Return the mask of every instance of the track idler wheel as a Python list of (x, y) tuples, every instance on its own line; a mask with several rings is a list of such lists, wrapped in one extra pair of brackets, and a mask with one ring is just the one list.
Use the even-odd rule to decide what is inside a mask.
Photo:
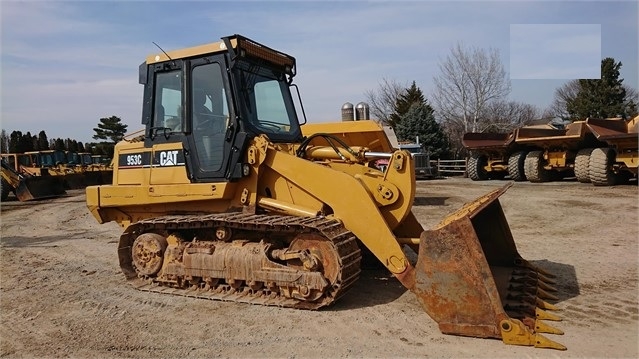
[(133, 264), (138, 274), (145, 276), (155, 276), (162, 268), (164, 253), (167, 247), (167, 242), (165, 237), (161, 235), (153, 233), (144, 233), (136, 238), (132, 247), (132, 258)]
[(335, 284), (340, 270), (339, 256), (333, 244), (322, 237), (315, 234), (299, 234), (292, 242), (287, 251), (294, 253), (299, 253), (299, 260), (292, 260), (288, 262), (288, 266), (296, 268), (301, 270), (320, 271), (330, 284)]

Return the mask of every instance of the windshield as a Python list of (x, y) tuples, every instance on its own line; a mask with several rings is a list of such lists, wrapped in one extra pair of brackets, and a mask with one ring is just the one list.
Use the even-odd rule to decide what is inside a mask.
[(43, 167), (50, 167), (55, 165), (55, 160), (53, 154), (54, 153), (44, 153), (39, 156), (40, 161), (39, 165)]
[(239, 76), (240, 84), (239, 88), (240, 94), (241, 106), (246, 113), (250, 129), (257, 134), (267, 134), (272, 141), (295, 141), (300, 135), (299, 125), (288, 85), (283, 74), (271, 69), (253, 66), (249, 66), (241, 70)]

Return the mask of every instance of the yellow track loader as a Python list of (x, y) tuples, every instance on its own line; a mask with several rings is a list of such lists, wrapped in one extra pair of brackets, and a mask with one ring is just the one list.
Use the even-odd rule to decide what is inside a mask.
[[(86, 187), (88, 209), (100, 223), (116, 221), (124, 228), (118, 247), (119, 262), (127, 281), (140, 290), (203, 298), (303, 309), (318, 309), (332, 304), (352, 287), (359, 275), (363, 252), (370, 252), (407, 288), (416, 294), (426, 311), (446, 334), (502, 339), (505, 343), (559, 349), (566, 348), (539, 333), (562, 333), (543, 321), (560, 319), (549, 311), (557, 308), (545, 300), (553, 299), (551, 275), (527, 262), (518, 253), (498, 199), (506, 187), (479, 198), (443, 220), (436, 228), (425, 231), (411, 211), (416, 190), (414, 161), (408, 152), (393, 149), (382, 129), (372, 121), (329, 124), (321, 126), (304, 125), (303, 107), (294, 105), (300, 97), (292, 80), (296, 73), (296, 58), (236, 34), (213, 43), (149, 56), (140, 67), (139, 79), (144, 88), (142, 119), (145, 135), (123, 140), (115, 146), (113, 184)], [(383, 157), (390, 162), (383, 173), (372, 164)], [(412, 264), (404, 250), (418, 251), (417, 262)]]
[[(57, 197), (66, 193), (63, 187), (63, 182), (57, 177), (48, 175), (40, 176), (31, 175), (26, 172), (20, 173), (4, 159), (16, 154), (9, 154), (4, 156), (0, 161), (1, 165), (0, 170), (0, 175), (2, 184), (1, 189), (1, 200), (3, 201), (7, 199), (10, 192), (13, 192), (19, 201), (25, 201)], [(19, 166), (15, 160), (14, 165)]]

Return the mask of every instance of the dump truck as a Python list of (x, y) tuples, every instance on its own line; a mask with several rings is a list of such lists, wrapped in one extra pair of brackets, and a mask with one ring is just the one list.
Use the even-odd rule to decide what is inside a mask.
[(0, 192), (2, 201), (6, 201), (10, 193), (13, 193), (19, 201), (26, 201), (56, 197), (66, 194), (62, 181), (58, 177), (45, 175), (43, 176), (37, 176), (24, 172), (20, 173), (19, 168), (17, 171), (15, 166), (19, 166), (19, 162), (14, 162), (11, 165), (6, 159), (15, 156), (14, 159), (19, 156), (16, 154), (3, 154), (0, 167), (1, 187)]
[(530, 182), (546, 182), (574, 175), (579, 182), (589, 182), (588, 172), (582, 164), (584, 149), (606, 147), (605, 143), (597, 139), (586, 125), (586, 121), (576, 121), (569, 124), (563, 129), (546, 129), (523, 127), (518, 130), (515, 140), (517, 144), (535, 146), (537, 149), (529, 151), (525, 158), (524, 169), (526, 177)]
[[(586, 124), (592, 134), (601, 142), (605, 142), (609, 146), (596, 148), (587, 148), (580, 150), (581, 158), (578, 154), (581, 171), (595, 186), (608, 186), (626, 182), (629, 178), (637, 177), (639, 161), (639, 116), (627, 120), (620, 118), (599, 119), (587, 118)], [(578, 163), (576, 159), (575, 166), (576, 172)]]
[(491, 179), (503, 179), (508, 176), (515, 181), (525, 181), (524, 162), (526, 157), (531, 147), (515, 143), (515, 139), (518, 129), (515, 130), (507, 133), (477, 133), (475, 132), (465, 133), (462, 138), (462, 144), (470, 153), (467, 163), (467, 169), (468, 177), (475, 181), (479, 181)]
[[(236, 34), (213, 43), (150, 55), (139, 67), (139, 81), (144, 87), (142, 117), (145, 133), (141, 139), (126, 138), (115, 146), (113, 184), (86, 187), (86, 200), (89, 211), (99, 223), (116, 221), (123, 229), (117, 248), (120, 267), (127, 281), (139, 290), (201, 298), (301, 309), (319, 309), (329, 306), (350, 291), (361, 273), (362, 253), (369, 252), (413, 294), (445, 334), (501, 339), (504, 343), (558, 349), (567, 349), (542, 333), (564, 334), (545, 320), (557, 320), (552, 274), (520, 257), (499, 200), (508, 186), (494, 190), (459, 209), (429, 231), (424, 229), (411, 210), (416, 194), (415, 163), (408, 151), (388, 149), (388, 139), (380, 127), (363, 134), (346, 130), (350, 124), (342, 122), (319, 129), (308, 125), (294, 79), (297, 61), (292, 56)], [(379, 171), (371, 163), (384, 157), (390, 160), (385, 172)], [(372, 127), (377, 125), (370, 121), (350, 125)], [(405, 251), (417, 251), (416, 262)]]

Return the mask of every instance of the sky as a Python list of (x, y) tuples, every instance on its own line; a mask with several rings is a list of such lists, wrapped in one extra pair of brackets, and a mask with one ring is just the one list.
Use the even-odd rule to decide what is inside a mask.
[(153, 41), (167, 51), (217, 41), (224, 36), (238, 33), (297, 58), (296, 82), (299, 87), (309, 122), (337, 121), (341, 118), (340, 110), (345, 101), (355, 104), (366, 100), (365, 92), (378, 89), (384, 79), (408, 85), (414, 80), (428, 99), (434, 89), (433, 78), (439, 74), (439, 66), (456, 44), (485, 49), (497, 49), (511, 81), (512, 90), (508, 99), (531, 104), (543, 111), (552, 101), (555, 89), (573, 78), (598, 78), (601, 58), (610, 57), (622, 62), (621, 75), (625, 84), (637, 89), (639, 81), (638, 1), (232, 1), (21, 1), (1, 0), (0, 5), (1, 127), (9, 133), (14, 130), (36, 134), (43, 129), (49, 138), (70, 138), (90, 143), (100, 117), (119, 116), (131, 132), (141, 129), (142, 85), (138, 85), (138, 67), (148, 55), (159, 52)]

